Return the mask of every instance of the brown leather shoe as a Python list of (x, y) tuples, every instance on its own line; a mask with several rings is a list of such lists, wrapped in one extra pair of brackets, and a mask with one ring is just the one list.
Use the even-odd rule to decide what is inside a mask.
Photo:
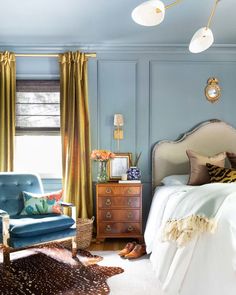
[(129, 253), (134, 249), (137, 244), (136, 242), (130, 242), (126, 244), (126, 246), (117, 254), (120, 255), (122, 257), (123, 257)]
[(133, 250), (129, 253), (125, 255), (125, 258), (132, 259), (138, 258), (144, 255), (145, 253), (146, 255), (146, 248), (145, 244), (139, 245), (139, 244), (135, 246)]

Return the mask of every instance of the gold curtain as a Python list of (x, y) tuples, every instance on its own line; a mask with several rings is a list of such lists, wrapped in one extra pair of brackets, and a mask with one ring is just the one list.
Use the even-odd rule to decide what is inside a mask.
[(88, 95), (87, 70), (87, 59), (84, 53), (76, 52), (69, 52), (59, 55), (60, 69), (60, 93), (61, 115), (62, 158), (64, 201), (75, 203), (78, 209), (78, 216), (82, 218), (91, 217), (93, 212), (92, 191), (91, 163), (90, 160), (90, 127), (89, 118)]
[(15, 125), (15, 108), (16, 86), (16, 77), (15, 54), (7, 52), (0, 53), (0, 171), (13, 171), (14, 153), (14, 147)]

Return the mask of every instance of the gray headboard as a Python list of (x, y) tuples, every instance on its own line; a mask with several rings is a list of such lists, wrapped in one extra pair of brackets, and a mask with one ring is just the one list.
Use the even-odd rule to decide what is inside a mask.
[(225, 122), (214, 119), (200, 124), (190, 131), (186, 133), (179, 139), (175, 141), (160, 141), (154, 145), (152, 153), (152, 184), (153, 188), (160, 184), (162, 179), (166, 176), (177, 174), (189, 174), (189, 162), (186, 153), (186, 149), (191, 149), (199, 153), (207, 156), (211, 156), (220, 152), (227, 151), (236, 153), (236, 129)]

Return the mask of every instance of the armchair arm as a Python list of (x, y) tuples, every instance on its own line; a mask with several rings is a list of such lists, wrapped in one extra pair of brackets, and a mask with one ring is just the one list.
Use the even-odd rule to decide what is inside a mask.
[(0, 209), (0, 217), (2, 220), (2, 231), (3, 241), (3, 245), (8, 246), (8, 241), (10, 237), (9, 230), (9, 218), (10, 220), (9, 214), (5, 211)]
[(7, 214), (7, 215), (9, 214), (5, 211), (1, 209), (0, 210), (0, 217), (2, 217), (2, 216)]
[(60, 202), (60, 205), (64, 207), (72, 207), (75, 205), (73, 203), (65, 202)]
[(62, 207), (71, 208), (71, 217), (75, 222), (73, 226), (71, 227), (75, 228), (76, 226), (76, 206), (72, 203), (64, 202), (60, 202), (60, 203)]

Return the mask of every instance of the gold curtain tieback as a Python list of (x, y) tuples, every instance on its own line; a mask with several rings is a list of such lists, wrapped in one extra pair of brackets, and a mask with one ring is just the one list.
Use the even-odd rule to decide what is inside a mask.
[(1, 54), (0, 55), (0, 62), (3, 63), (5, 64), (3, 65), (5, 65), (9, 64), (10, 67), (10, 64), (12, 61), (15, 61), (15, 56), (11, 53), (7, 51)]

